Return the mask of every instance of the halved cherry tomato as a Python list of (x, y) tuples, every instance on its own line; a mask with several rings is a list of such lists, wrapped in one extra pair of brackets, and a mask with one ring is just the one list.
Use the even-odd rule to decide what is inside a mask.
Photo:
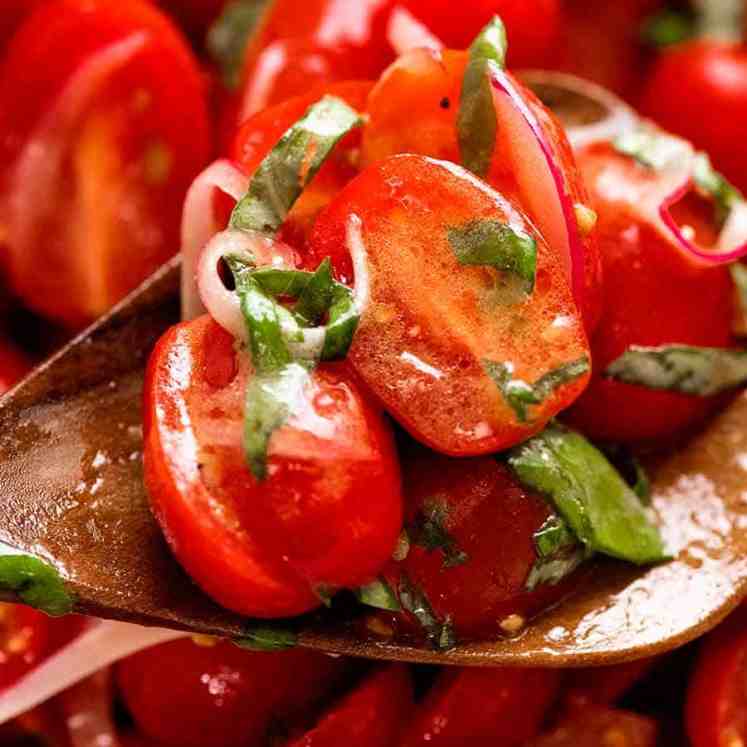
[(417, 708), (402, 742), (402, 747), (454, 747), (467, 744), (471, 747), (516, 747), (538, 733), (545, 715), (557, 692), (561, 674), (553, 670), (521, 669), (497, 667), (489, 668), (446, 668), (439, 673), (431, 689)]
[(390, 664), (369, 674), (363, 682), (340, 702), (332, 706), (316, 725), (302, 736), (287, 743), (287, 747), (339, 747), (346, 744), (358, 747), (396, 747), (405, 722), (410, 715), (413, 705), (412, 684), (407, 666), (400, 664)]
[(715, 630), (703, 639), (693, 674), (689, 683), (685, 708), (685, 721), (688, 735), (694, 747), (729, 747), (747, 740), (747, 635), (747, 607), (743, 606)]
[[(584, 388), (588, 375), (581, 375), (551, 392), (523, 422), (502, 394), (499, 385), (490, 374), (491, 365), (511, 362), (515, 376), (531, 383), (560, 366), (583, 358), (588, 353), (583, 327), (555, 253), (511, 203), (457, 165), (413, 155), (401, 155), (371, 166), (347, 185), (317, 219), (309, 248), (317, 261), (329, 255), (340, 277), (350, 279), (349, 241), (361, 242), (367, 255), (370, 299), (349, 352), (349, 361), (387, 409), (418, 440), (441, 452), (463, 456), (487, 453), (506, 448), (540, 430), (550, 418), (570, 404)], [(478, 220), (503, 222), (536, 238), (538, 250), (537, 285), (529, 297), (502, 301), (498, 273), (493, 268), (461, 265), (450, 243), (450, 232), (467, 230)]]
[(554, 729), (528, 742), (525, 747), (599, 747), (608, 745), (618, 747), (654, 747), (657, 743), (657, 725), (652, 719), (632, 712), (598, 706), (584, 706), (573, 710), (563, 718)]
[(0, 607), (0, 691), (15, 683), (18, 679), (36, 666), (44, 657), (49, 649), (51, 618), (38, 611), (26, 606), (2, 603)]
[(641, 111), (667, 129), (686, 138), (708, 153), (714, 162), (714, 166), (743, 191), (747, 191), (747, 149), (744, 144), (744, 123), (747, 118), (747, 44), (732, 44), (711, 39), (685, 43), (663, 53), (654, 66), (641, 97)]
[[(536, 560), (533, 536), (551, 513), (547, 502), (519, 485), (505, 466), (492, 457), (456, 460), (429, 454), (423, 452), (403, 457), (403, 481), (406, 500), (406, 527), (411, 545), (406, 558), (387, 567), (385, 575), (392, 589), (398, 589), (404, 573), (407, 584), (425, 596), (437, 619), (450, 621), (458, 637), (486, 638), (501, 634), (501, 623), (512, 614), (527, 618), (556, 601), (567, 591), (567, 586), (542, 586), (533, 592), (526, 592), (526, 581)], [(411, 625), (417, 628), (417, 623), (405, 613)]]
[(30, 370), (31, 364), (24, 354), (11, 343), (0, 339), (0, 396), (13, 386)]
[(650, 672), (660, 659), (659, 657), (651, 657), (612, 666), (594, 667), (570, 671), (564, 682), (567, 701), (575, 703), (591, 703), (603, 705), (613, 704)]
[(323, 364), (314, 371), (305, 393), (307, 404), (270, 438), (267, 479), (260, 483), (251, 475), (242, 446), (244, 395), (251, 372), (248, 358), (236, 355), (233, 339), (207, 316), (193, 322), (175, 326), (163, 336), (151, 357), (145, 389), (145, 480), (154, 510), (178, 559), (205, 591), (225, 606), (245, 614), (263, 617), (295, 615), (318, 606), (317, 587), (359, 586), (372, 578), (390, 557), (401, 527), (402, 515), (398, 466), (391, 434), (379, 410), (366, 399), (342, 364)]
[(168, 747), (249, 747), (263, 741), (273, 719), (310, 718), (316, 705), (338, 683), (348, 668), (347, 661), (300, 649), (270, 653), (259, 653), (242, 650), (228, 642), (217, 642), (214, 646), (197, 645), (189, 639), (181, 639), (144, 650), (120, 662), (116, 668), (116, 679), (125, 702), (140, 730), (147, 736)]
[(23, 19), (46, 0), (4, 0), (2, 10), (0, 14), (0, 56), (4, 53), (5, 46), (9, 42), (17, 28), (22, 23)]
[[(705, 398), (629, 385), (603, 377), (605, 369), (631, 345), (654, 346), (673, 343), (713, 347), (732, 346), (732, 284), (728, 270), (723, 267), (703, 268), (694, 266), (678, 249), (673, 238), (658, 227), (641, 207), (642, 191), (660, 177), (653, 171), (640, 166), (631, 158), (616, 152), (610, 144), (594, 144), (583, 150), (577, 157), (598, 214), (597, 232), (604, 268), (604, 310), (602, 320), (592, 339), (594, 374), (591, 385), (569, 413), (572, 422), (594, 438), (629, 441), (653, 440), (673, 435), (699, 422), (719, 404), (721, 398)], [(698, 204), (684, 201), (677, 208), (679, 223), (690, 225), (705, 244), (714, 237), (713, 219)]]
[(203, 77), (185, 41), (168, 20), (150, 4), (139, 0), (54, 0), (39, 7), (16, 33), (0, 73), (0, 161), (3, 165), (0, 205), (10, 282), (16, 292), (33, 309), (73, 327), (82, 325), (110, 307), (173, 253), (178, 244), (181, 204), (188, 185), (208, 158), (211, 145)]

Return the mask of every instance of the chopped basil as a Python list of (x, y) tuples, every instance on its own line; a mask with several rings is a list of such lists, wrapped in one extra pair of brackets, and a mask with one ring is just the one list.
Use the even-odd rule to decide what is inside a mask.
[(443, 621), (435, 614), (425, 593), (413, 584), (404, 572), (400, 578), (398, 594), (402, 608), (414, 616), (419, 622), (426, 634), (428, 640), (437, 650), (448, 650), (457, 645), (452, 623), (448, 615)]
[(497, 120), (489, 77), (490, 66), (504, 67), (507, 48), (507, 39), (504, 25), (497, 15), (482, 31), (469, 48), (469, 61), (463, 78), (457, 122), (457, 133), (461, 159), (464, 166), (479, 176), (484, 176), (488, 171), (495, 147), (497, 127)]
[(219, 17), (209, 29), (206, 40), (207, 52), (220, 69), (224, 84), (230, 89), (238, 88), (246, 49), (251, 36), (261, 20), (270, 0), (237, 0), (227, 4)]
[(605, 444), (601, 449), (605, 455), (640, 499), (644, 505), (649, 505), (651, 498), (651, 486), (649, 477), (644, 467), (635, 455), (626, 446), (615, 444)]
[(455, 540), (446, 528), (446, 521), (449, 515), (449, 508), (445, 500), (439, 497), (435, 497), (425, 501), (422, 508), (417, 514), (411, 526), (408, 527), (408, 537), (413, 544), (423, 547), (428, 552), (439, 551), (443, 552), (443, 568), (451, 568), (464, 564), (469, 560), (469, 556), (464, 551), (460, 550)]
[(337, 590), (335, 588), (325, 584), (321, 584), (313, 587), (313, 592), (325, 607), (331, 608), (333, 598)]
[(355, 591), (355, 595), (362, 604), (372, 607), (389, 611), (399, 611), (402, 609), (396, 595), (389, 584), (384, 579), (380, 578), (364, 586), (360, 587)]
[(747, 384), (747, 351), (679, 345), (666, 345), (658, 347), (632, 346), (606, 368), (605, 376), (629, 384), (643, 386), (651, 389), (671, 391), (694, 396), (708, 397)]
[(297, 301), (293, 308), (293, 313), (303, 325), (314, 325), (319, 323), (332, 304), (333, 282), (330, 258), (326, 257), (297, 296)]
[(588, 552), (594, 551), (639, 564), (658, 562), (668, 558), (658, 529), (652, 524), (638, 498), (599, 450), (579, 434), (557, 426), (550, 426), (545, 431), (511, 450), (508, 459), (509, 465), (521, 483), (545, 496)]
[(525, 586), (528, 591), (532, 591), (539, 586), (545, 584), (556, 585), (579, 567), (591, 554), (577, 539), (563, 519), (553, 513), (533, 536), (537, 558), (528, 575)]
[(74, 597), (67, 591), (58, 571), (51, 565), (31, 555), (17, 553), (17, 551), (3, 544), (0, 553), (0, 589), (14, 592), (23, 603), (42, 611), (51, 616), (60, 616), (73, 612)]
[(471, 221), (460, 227), (449, 228), (447, 233), (450, 246), (459, 264), (467, 266), (488, 266), (500, 271), (510, 273), (520, 280), (522, 293), (529, 294), (533, 291), (535, 281), (537, 248), (534, 238), (498, 220), (480, 219)]
[(734, 262), (729, 267), (736, 293), (736, 318), (733, 333), (738, 337), (743, 337), (747, 335), (747, 266), (738, 262)]
[(332, 294), (332, 301), (328, 314), (329, 319), (326, 327), (324, 345), (321, 355), (322, 360), (330, 360), (345, 357), (351, 344), (360, 319), (360, 314), (355, 305), (352, 290), (340, 284), (335, 284)]
[(694, 181), (699, 190), (712, 198), (715, 204), (717, 221), (719, 225), (723, 225), (735, 204), (744, 200), (740, 191), (735, 187), (722, 175), (714, 169), (707, 154), (700, 152), (695, 157), (693, 176)]
[(682, 42), (692, 37), (695, 32), (695, 19), (692, 14), (683, 10), (676, 10), (666, 9), (646, 19), (641, 30), (641, 38), (644, 43), (654, 47), (661, 48)]
[(689, 145), (681, 139), (649, 126), (646, 126), (620, 135), (613, 142), (613, 147), (620, 153), (634, 159), (644, 167), (660, 171), (677, 163), (683, 156), (689, 154)]
[(252, 230), (264, 233), (275, 233), (282, 224), (293, 205), (305, 188), (309, 184), (341, 138), (362, 123), (360, 116), (341, 99), (327, 95), (310, 107), (303, 117), (289, 128), (259, 166), (251, 179), (248, 190), (234, 208), (230, 221), (230, 227), (241, 230)]
[(549, 396), (560, 387), (575, 380), (589, 372), (590, 366), (588, 357), (582, 357), (550, 371), (542, 376), (533, 384), (529, 384), (521, 379), (513, 378), (513, 365), (509, 363), (499, 363), (487, 360), (482, 361), (486, 372), (498, 387), (506, 401), (513, 410), (520, 422), (529, 422), (528, 406), (541, 404)]
[(297, 634), (292, 631), (278, 628), (266, 627), (255, 627), (247, 629), (241, 637), (233, 639), (233, 643), (241, 648), (262, 652), (270, 652), (289, 649), (294, 647), (297, 643)]

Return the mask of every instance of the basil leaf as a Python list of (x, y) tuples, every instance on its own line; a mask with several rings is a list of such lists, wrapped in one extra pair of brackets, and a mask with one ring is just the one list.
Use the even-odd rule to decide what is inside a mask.
[(699, 190), (714, 199), (717, 223), (721, 226), (726, 220), (735, 204), (744, 200), (740, 191), (735, 187), (722, 175), (714, 169), (707, 154), (700, 152), (695, 156), (693, 179)]
[(266, 294), (276, 297), (284, 296), (298, 298), (313, 277), (311, 272), (300, 270), (279, 269), (271, 267), (264, 266), (251, 270), (251, 276)]
[(529, 422), (528, 406), (541, 404), (544, 400), (560, 387), (586, 374), (590, 369), (588, 357), (582, 357), (550, 371), (538, 379), (533, 385), (517, 378), (513, 378), (513, 365), (509, 363), (499, 363), (488, 360), (483, 360), (483, 366), (486, 372), (498, 387), (507, 403), (514, 411), (520, 423)]
[(507, 48), (507, 39), (504, 25), (497, 15), (482, 31), (469, 48), (469, 61), (463, 78), (457, 122), (457, 134), (461, 160), (464, 166), (479, 176), (484, 176), (489, 169), (495, 146), (497, 127), (497, 120), (489, 76), (491, 66), (504, 67)]
[(667, 9), (655, 14), (644, 22), (641, 32), (641, 39), (645, 44), (658, 48), (668, 47), (691, 38), (695, 35), (695, 19), (691, 13), (680, 10)]
[(521, 483), (545, 496), (578, 539), (587, 549), (639, 564), (658, 562), (668, 557), (658, 530), (650, 521), (638, 498), (609, 463), (602, 453), (578, 433), (555, 426), (551, 426), (542, 433), (509, 451), (508, 463)]
[(241, 230), (252, 230), (271, 234), (276, 232), (305, 187), (309, 184), (341, 138), (362, 123), (360, 116), (341, 99), (331, 96), (326, 96), (310, 107), (302, 118), (288, 129), (260, 165), (251, 180), (247, 192), (236, 205), (230, 218), (230, 227)]
[(600, 448), (608, 459), (639, 498), (645, 506), (651, 503), (651, 486), (649, 477), (644, 467), (634, 454), (626, 446), (615, 444), (605, 444)]
[(51, 616), (61, 616), (73, 612), (74, 598), (66, 589), (64, 583), (57, 570), (51, 565), (33, 556), (20, 553), (2, 543), (0, 558), (0, 588), (15, 593), (23, 603), (42, 611)]
[(292, 631), (277, 628), (265, 627), (255, 627), (247, 629), (241, 637), (233, 639), (233, 643), (239, 647), (245, 649), (262, 652), (270, 652), (284, 650), (294, 647), (297, 643), (297, 634)]
[(466, 266), (486, 266), (515, 275), (521, 281), (522, 291), (529, 295), (533, 290), (535, 281), (537, 249), (535, 238), (516, 230), (498, 220), (472, 220), (463, 226), (448, 229), (447, 234), (450, 246), (459, 264)]
[(220, 70), (224, 85), (231, 90), (238, 88), (246, 50), (250, 37), (258, 26), (270, 0), (237, 0), (227, 4), (219, 17), (209, 29), (206, 39), (207, 52)]
[(729, 268), (736, 292), (736, 318), (734, 328), (734, 336), (741, 337), (747, 336), (747, 266), (738, 262), (730, 264)]
[(417, 514), (412, 525), (408, 527), (408, 537), (412, 543), (422, 547), (428, 552), (439, 551), (443, 553), (443, 568), (451, 568), (464, 564), (469, 560), (469, 556), (464, 551), (460, 550), (456, 542), (446, 528), (446, 521), (449, 515), (449, 507), (443, 498), (436, 497), (425, 501), (423, 507)]
[(256, 373), (252, 378), (247, 389), (245, 401), (244, 446), (249, 466), (255, 477), (260, 481), (267, 477), (267, 453), (270, 439), (275, 430), (282, 426), (293, 413), (298, 411), (303, 401), (305, 387), (310, 378), (310, 367), (303, 363), (291, 362), (281, 368), (265, 373)]
[(425, 593), (411, 582), (407, 575), (403, 573), (400, 578), (398, 594), (402, 608), (414, 616), (419, 622), (426, 634), (428, 641), (438, 650), (447, 650), (453, 648), (456, 644), (456, 640), (451, 619), (447, 616), (443, 621), (435, 614)]
[(330, 257), (326, 257), (297, 296), (297, 301), (293, 308), (293, 313), (303, 325), (314, 325), (320, 321), (332, 304), (332, 299), (334, 282), (332, 276)]
[(321, 356), (322, 360), (331, 360), (345, 357), (351, 344), (360, 319), (360, 314), (355, 305), (352, 290), (340, 284), (336, 284), (333, 290), (332, 303), (329, 309), (329, 320), (326, 328), (324, 345)]
[(364, 586), (360, 587), (355, 591), (355, 595), (362, 604), (372, 607), (389, 611), (401, 611), (401, 606), (394, 591), (384, 579), (380, 578)]
[(657, 390), (666, 390), (694, 396), (712, 396), (747, 384), (747, 351), (679, 345), (666, 345), (657, 347), (632, 346), (606, 368), (605, 376), (628, 384), (637, 385)]
[(576, 570), (592, 553), (587, 550), (579, 542), (566, 523), (561, 517), (553, 513), (533, 536), (537, 558), (527, 577), (524, 588), (531, 591), (543, 584), (556, 585)]

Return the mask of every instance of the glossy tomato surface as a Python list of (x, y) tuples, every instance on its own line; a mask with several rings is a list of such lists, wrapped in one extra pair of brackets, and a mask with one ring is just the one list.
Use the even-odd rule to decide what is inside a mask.
[(8, 341), (0, 339), (0, 396), (8, 390), (18, 382), (31, 368), (31, 362), (22, 351), (18, 349), (15, 345)]
[(391, 435), (380, 413), (361, 392), (343, 366), (330, 364), (316, 368), (305, 390), (303, 407), (271, 436), (268, 454), (268, 478), (259, 483), (249, 471), (242, 445), (244, 395), (251, 367), (247, 355), (237, 356), (232, 338), (207, 316), (175, 327), (163, 336), (152, 356), (145, 388), (145, 480), (154, 510), (177, 557), (206, 592), (227, 607), (246, 614), (268, 617), (298, 614), (320, 604), (314, 592), (318, 587), (357, 586), (371, 579), (390, 556), (401, 527), (402, 515), (398, 468)]

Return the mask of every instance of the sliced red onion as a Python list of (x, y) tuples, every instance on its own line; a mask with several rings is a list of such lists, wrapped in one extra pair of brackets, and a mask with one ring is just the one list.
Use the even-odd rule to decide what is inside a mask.
[(573, 202), (566, 189), (563, 171), (541, 125), (508, 73), (493, 65), (490, 72), (496, 117), (500, 124), (497, 135), (498, 139), (508, 139), (507, 146), (501, 150), (510, 160), (510, 166), (531, 213), (549, 244), (562, 251), (565, 271), (577, 305), (583, 309), (585, 252), (576, 217)]
[(4, 690), (0, 699), (0, 724), (16, 717), (118, 660), (145, 648), (187, 635), (185, 632), (155, 628), (147, 628), (125, 623), (91, 619), (87, 627), (74, 639), (20, 679), (16, 683)]
[(213, 236), (224, 227), (217, 222), (214, 209), (214, 197), (216, 189), (237, 201), (245, 194), (248, 184), (248, 177), (232, 162), (224, 159), (216, 161), (205, 169), (195, 180), (187, 193), (184, 205), (181, 230), (182, 273), (181, 278), (182, 318), (188, 321), (206, 311), (197, 292), (197, 266), (200, 253)]
[(387, 27), (387, 39), (394, 50), (399, 56), (415, 48), (428, 48), (439, 50), (444, 48), (443, 42), (437, 37), (421, 22), (406, 9), (401, 6), (397, 6), (392, 10)]

